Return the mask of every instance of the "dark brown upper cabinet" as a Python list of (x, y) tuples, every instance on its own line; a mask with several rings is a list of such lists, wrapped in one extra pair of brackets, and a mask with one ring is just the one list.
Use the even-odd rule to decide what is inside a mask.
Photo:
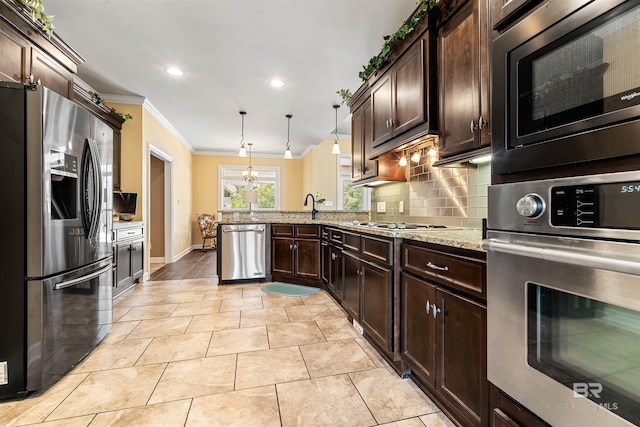
[[(477, 149), (491, 143), (490, 118), (490, 83), (489, 22), (488, 0), (468, 0), (443, 21), (439, 28), (438, 41), (438, 64), (440, 107), (439, 111), (440, 117), (439, 147), (440, 159)], [(444, 2), (443, 16), (447, 16), (447, 5), (461, 2)]]
[(513, 23), (517, 20), (522, 17), (536, 5), (542, 2), (540, 0), (491, 0), (491, 25), (494, 30), (504, 30), (508, 25)]

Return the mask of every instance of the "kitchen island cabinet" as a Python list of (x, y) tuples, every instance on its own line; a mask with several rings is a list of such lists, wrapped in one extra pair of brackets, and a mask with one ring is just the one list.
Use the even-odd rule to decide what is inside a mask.
[(484, 263), (482, 253), (473, 254), (469, 251), (455, 250), (447, 257), (448, 248), (431, 245), (426, 246), (404, 242), (403, 247), (403, 271), (401, 275), (402, 351), (403, 360), (409, 367), (413, 378), (423, 389), (442, 405), (449, 414), (464, 425), (475, 426), (488, 426), (488, 384), (486, 376), (486, 305), (483, 299), (485, 284)]
[(144, 222), (121, 222), (119, 223), (114, 223), (113, 232), (113, 249), (114, 253), (113, 258), (114, 265), (113, 294), (114, 298), (130, 288), (144, 275)]
[(319, 225), (299, 224), (273, 224), (271, 240), (272, 258), (272, 274), (274, 282), (279, 280), (319, 287), (322, 283), (320, 273), (321, 250)]

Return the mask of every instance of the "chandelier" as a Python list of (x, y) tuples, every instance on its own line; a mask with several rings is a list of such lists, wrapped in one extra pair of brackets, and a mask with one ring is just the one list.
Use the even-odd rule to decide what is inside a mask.
[(254, 145), (250, 142), (246, 144), (249, 148), (249, 164), (248, 168), (244, 171), (242, 171), (242, 176), (243, 180), (247, 182), (252, 183), (258, 180), (258, 172), (253, 170), (252, 165), (252, 145)]

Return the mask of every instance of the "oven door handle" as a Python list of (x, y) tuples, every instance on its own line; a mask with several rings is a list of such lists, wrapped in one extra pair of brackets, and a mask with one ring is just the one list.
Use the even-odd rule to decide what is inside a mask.
[(505, 253), (556, 262), (560, 262), (590, 268), (594, 268), (636, 275), (640, 275), (640, 263), (638, 262), (572, 252), (562, 250), (529, 246), (502, 242), (495, 239), (484, 239), (481, 246), (487, 251)]

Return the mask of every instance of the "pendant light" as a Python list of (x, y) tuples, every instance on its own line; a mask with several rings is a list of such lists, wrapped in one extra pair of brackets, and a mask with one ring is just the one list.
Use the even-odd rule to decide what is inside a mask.
[(238, 155), (240, 157), (247, 157), (247, 153), (245, 148), (244, 137), (244, 117), (247, 113), (244, 111), (239, 111), (240, 116), (241, 114), (242, 122), (241, 144)]
[(290, 137), (289, 139), (290, 131), (290, 121), (292, 117), (291, 113), (284, 116), (288, 119), (288, 123), (287, 140), (286, 149), (284, 155), (284, 159), (292, 159), (292, 154), (290, 148)]
[(422, 149), (418, 149), (411, 157), (411, 161), (415, 163), (419, 163), (420, 162)]
[(243, 180), (248, 182), (250, 184), (258, 180), (258, 174), (257, 172), (253, 170), (251, 161), (252, 159), (251, 152), (252, 154), (252, 146), (253, 144), (249, 142), (247, 144), (249, 148), (249, 164), (248, 169), (242, 172), (242, 176)]
[(337, 126), (338, 126), (337, 116), (338, 114), (338, 110), (340, 107), (340, 105), (336, 104), (332, 106), (335, 110), (335, 134), (334, 145), (333, 143), (331, 154), (339, 155), (341, 152), (339, 143), (338, 132)]
[(403, 151), (402, 156), (399, 161), (399, 166), (403, 167), (407, 166), (407, 159), (405, 154)]

